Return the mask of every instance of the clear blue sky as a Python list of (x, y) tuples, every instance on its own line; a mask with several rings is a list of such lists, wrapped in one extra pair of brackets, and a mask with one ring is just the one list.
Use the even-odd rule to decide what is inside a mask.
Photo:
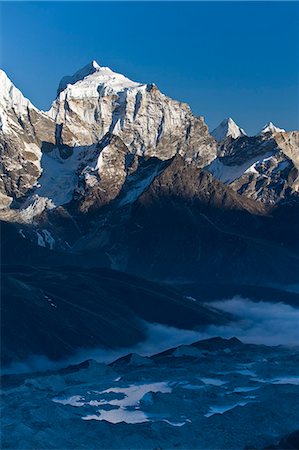
[(60, 78), (64, 75), (73, 73), (94, 58), (101, 65), (108, 66), (134, 80), (144, 82), (155, 82), (164, 93), (179, 100), (188, 102), (195, 114), (204, 115), (211, 130), (226, 116), (231, 116), (250, 133), (254, 133), (270, 120), (287, 129), (299, 129), (299, 4), (294, 2), (173, 2), (120, 2), (50, 2), (3, 2), (1, 16), (1, 65), (13, 81), (36, 106), (47, 109), (54, 98)]

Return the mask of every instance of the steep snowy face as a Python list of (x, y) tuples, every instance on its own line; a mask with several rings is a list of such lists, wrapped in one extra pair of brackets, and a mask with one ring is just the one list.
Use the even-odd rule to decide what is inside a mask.
[(232, 118), (227, 118), (221, 122), (219, 126), (212, 131), (211, 134), (218, 142), (220, 142), (224, 140), (228, 137), (230, 137), (234, 139), (236, 139), (242, 136), (246, 136), (247, 135), (245, 131), (236, 124)]
[[(59, 93), (48, 114), (53, 119), (62, 126), (61, 137), (63, 143), (70, 146), (89, 145), (100, 142), (107, 133), (118, 136), (128, 148), (130, 152), (138, 155), (155, 156), (161, 159), (168, 159), (178, 153), (194, 159), (214, 159), (216, 152), (216, 147), (209, 135), (203, 119), (194, 117), (188, 105), (173, 100), (162, 94), (154, 84), (143, 84), (132, 81), (106, 67), (101, 67), (94, 61), (70, 77), (63, 78), (60, 84)], [(66, 125), (73, 135), (70, 139), (64, 132)]]
[(275, 126), (272, 122), (269, 122), (263, 127), (259, 133), (259, 134), (263, 134), (270, 133), (272, 134), (277, 133), (283, 132), (287, 131), (283, 129)]

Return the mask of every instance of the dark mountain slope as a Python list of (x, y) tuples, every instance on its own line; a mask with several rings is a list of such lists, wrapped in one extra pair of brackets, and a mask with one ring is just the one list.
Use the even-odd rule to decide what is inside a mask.
[[(272, 282), (290, 283), (296, 281), (299, 268), (298, 252), (293, 244), (298, 234), (296, 226), (297, 218), (290, 224), (289, 217), (296, 216), (294, 208), (285, 206), (285, 216), (276, 211), (270, 212), (261, 204), (241, 196), (206, 172), (198, 169), (195, 164), (189, 163), (177, 156), (162, 173), (158, 175), (150, 186), (133, 204), (111, 211), (105, 215), (105, 221), (99, 214), (93, 229), (74, 244), (73, 250), (84, 254), (86, 258), (96, 259), (101, 252), (108, 254), (113, 267), (155, 279), (190, 280), (203, 281), (207, 283), (232, 283), (268, 285)], [(287, 233), (279, 233), (279, 229), (287, 230)]]
[(73, 354), (80, 349), (104, 348), (113, 349), (131, 346), (146, 339), (146, 327), (143, 321), (154, 322), (185, 329), (192, 329), (197, 326), (224, 322), (226, 317), (200, 305), (171, 289), (142, 279), (105, 269), (93, 269), (85, 270), (73, 267), (44, 268), (16, 266), (3, 266), (1, 314), (2, 351), (1, 356), (4, 363), (23, 359), (32, 355), (44, 355), (51, 359), (59, 359)]

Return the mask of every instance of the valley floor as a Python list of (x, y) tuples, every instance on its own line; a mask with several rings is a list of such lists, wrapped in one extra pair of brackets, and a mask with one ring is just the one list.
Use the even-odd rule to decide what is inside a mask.
[(245, 344), (235, 338), (227, 339), (213, 338), (192, 344), (177, 347), (149, 358), (131, 354), (108, 365), (91, 360), (63, 369), (41, 373), (2, 376), (2, 448), (11, 449), (159, 449), (244, 449), (283, 448), (274, 446), (282, 437), (293, 432), (298, 428), (299, 407), (299, 348)]

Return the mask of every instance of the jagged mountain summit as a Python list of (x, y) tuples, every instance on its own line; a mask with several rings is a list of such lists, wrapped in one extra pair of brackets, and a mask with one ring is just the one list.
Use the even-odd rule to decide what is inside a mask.
[[(10, 116), (14, 122), (1, 130), (2, 162), (3, 166), (1, 190), (6, 201), (1, 205), (5, 208), (13, 202), (23, 210), (28, 210), (23, 214), (24, 221), (39, 214), (46, 208), (58, 207), (69, 202), (77, 195), (86, 196), (88, 191), (107, 191), (107, 183), (115, 186), (113, 198), (118, 194), (128, 174), (137, 169), (141, 158), (155, 157), (161, 160), (168, 160), (178, 154), (189, 160), (196, 160), (199, 166), (204, 166), (216, 156), (216, 146), (202, 117), (195, 117), (187, 105), (171, 99), (162, 94), (155, 85), (136, 83), (108, 68), (101, 67), (93, 61), (73, 76), (64, 78), (60, 84), (59, 93), (49, 112), (45, 113), (37, 110), (19, 93), (18, 104), (27, 106), (15, 109), (15, 98), (10, 97), (1, 89), (0, 95), (6, 106), (1, 115), (3, 124)], [(29, 148), (35, 152), (34, 165), (30, 154), (26, 161)], [(108, 192), (106, 202), (112, 200)], [(8, 79), (7, 83), (12, 86)]]
[(202, 118), (196, 118), (192, 113), (188, 105), (173, 100), (163, 95), (154, 84), (143, 84), (132, 81), (106, 67), (101, 67), (94, 61), (78, 72), (73, 77), (63, 78), (60, 84), (59, 93), (48, 114), (60, 126), (59, 137), (67, 145), (90, 145), (101, 140), (107, 133), (117, 135), (129, 149), (131, 153), (141, 156), (157, 156), (161, 159), (168, 159), (177, 153), (188, 154), (191, 159), (199, 155), (200, 151), (204, 151), (207, 143), (211, 154), (213, 153), (213, 142), (201, 142), (197, 140), (209, 134)]
[(272, 134), (277, 133), (282, 133), (286, 131), (285, 129), (280, 128), (276, 126), (270, 121), (260, 130), (259, 134), (263, 134), (270, 133)]
[(242, 136), (246, 136), (247, 134), (244, 130), (237, 125), (231, 117), (224, 119), (219, 125), (219, 126), (212, 131), (211, 134), (216, 140), (216, 141), (220, 142), (224, 140), (229, 137), (233, 138), (231, 139), (236, 139)]
[(97, 86), (100, 80), (104, 84), (109, 84), (117, 93), (119, 89), (126, 87), (133, 87), (142, 86), (142, 84), (133, 82), (121, 74), (116, 73), (112, 71), (109, 67), (102, 67), (94, 60), (93, 60), (81, 69), (77, 71), (73, 76), (64, 76), (60, 82), (57, 92), (57, 96), (62, 91), (67, 88), (68, 84), (73, 85), (79, 81), (83, 81), (87, 77), (94, 74), (93, 81), (90, 77), (88, 81), (90, 85), (94, 82)]

